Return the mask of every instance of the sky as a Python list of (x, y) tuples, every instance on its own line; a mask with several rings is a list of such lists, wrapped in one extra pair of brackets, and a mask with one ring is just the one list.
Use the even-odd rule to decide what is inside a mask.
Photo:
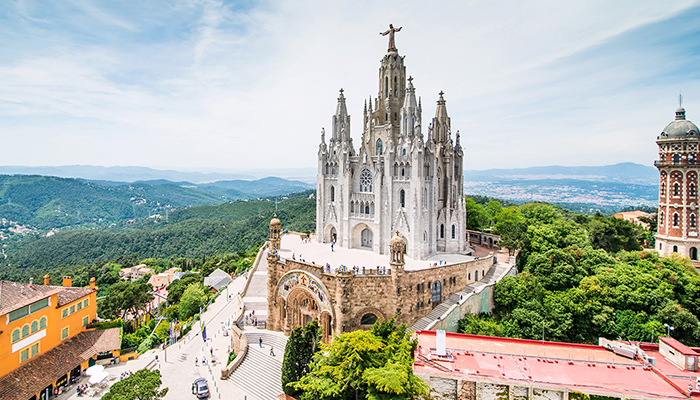
[(700, 122), (700, 1), (579, 1), (539, 0), (523, 2), (494, 0), (474, 1), (276, 1), (158, 0), (121, 2), (76, 0), (6, 1), (0, 4), (0, 165), (45, 166), (71, 165), (134, 166), (204, 172), (316, 167), (321, 128), (330, 129), (340, 87), (345, 90), (355, 143), (360, 143), (364, 99), (377, 96), (379, 63), (387, 50), (387, 38), (379, 35), (391, 23), (403, 29), (396, 34), (396, 44), (423, 104), (424, 132), (434, 114), (439, 91), (444, 90), (453, 133), (460, 131), (467, 170), (555, 165), (580, 166), (634, 162), (650, 166), (657, 157), (656, 137), (673, 118), (681, 92), (688, 119)]

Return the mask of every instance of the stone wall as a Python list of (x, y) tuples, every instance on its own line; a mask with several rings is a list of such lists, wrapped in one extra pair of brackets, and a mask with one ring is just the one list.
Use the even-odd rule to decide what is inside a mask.
[(430, 386), (432, 393), (437, 399), (454, 400), (569, 400), (569, 393), (576, 393), (565, 389), (549, 387), (534, 382), (517, 384), (506, 382), (491, 381), (481, 378), (474, 378), (462, 379), (458, 377), (444, 376), (436, 374), (426, 374), (418, 373), (417, 376)]
[[(297, 260), (268, 258), (268, 301), (268, 321), (273, 322), (269, 328), (275, 330), (285, 330), (283, 306), (286, 299), (278, 297), (279, 285), (284, 276), (293, 271), (302, 271), (315, 278), (323, 287), (326, 297), (330, 300), (332, 311), (332, 334), (338, 334), (368, 327), (360, 324), (363, 315), (371, 313), (380, 318), (389, 319), (398, 314), (398, 322), (410, 325), (426, 315), (438, 304), (454, 293), (461, 291), (469, 284), (483, 278), (494, 265), (494, 257), (490, 256), (472, 261), (412, 271), (405, 271), (398, 267), (394, 272), (388, 269), (385, 274), (379, 274), (374, 270), (366, 270), (362, 273), (355, 274), (352, 270), (338, 273), (327, 273), (322, 266)], [(435, 304), (432, 300), (432, 286), (436, 281), (440, 281), (441, 300)]]

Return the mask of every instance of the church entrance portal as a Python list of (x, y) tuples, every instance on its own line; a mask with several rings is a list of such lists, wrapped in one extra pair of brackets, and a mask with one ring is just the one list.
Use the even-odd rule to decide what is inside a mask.
[(331, 242), (335, 243), (337, 240), (337, 232), (335, 228), (336, 227), (332, 227), (330, 235)]
[(371, 248), (374, 246), (372, 244), (373, 240), (373, 233), (369, 228), (365, 228), (361, 233), (362, 241), (362, 247)]

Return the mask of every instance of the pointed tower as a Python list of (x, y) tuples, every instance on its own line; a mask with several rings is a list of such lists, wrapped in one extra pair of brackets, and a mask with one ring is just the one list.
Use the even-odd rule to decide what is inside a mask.
[(405, 96), (403, 106), (401, 110), (400, 133), (402, 137), (413, 139), (419, 132), (421, 123), (421, 113), (416, 100), (415, 89), (412, 83), (413, 78), (409, 77)]
[(443, 96), (444, 92), (440, 91), (437, 103), (436, 113), (432, 122), (433, 132), (432, 139), (436, 144), (440, 143), (444, 144), (450, 141), (450, 128), (451, 122), (446, 109), (446, 102)]

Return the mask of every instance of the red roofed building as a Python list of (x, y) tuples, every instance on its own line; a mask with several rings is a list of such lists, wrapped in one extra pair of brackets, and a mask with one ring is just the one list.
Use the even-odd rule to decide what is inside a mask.
[(414, 366), (414, 373), (421, 378), (442, 397), (461, 400), (482, 399), (552, 399), (586, 398), (591, 395), (625, 399), (679, 399), (700, 398), (700, 392), (690, 391), (685, 380), (674, 382), (674, 377), (684, 370), (676, 366), (670, 370), (662, 356), (650, 361), (647, 352), (635, 346), (603, 340), (605, 345), (587, 345), (445, 333), (444, 339), (438, 339), (439, 333), (432, 331), (420, 331), (415, 334), (418, 344)]

